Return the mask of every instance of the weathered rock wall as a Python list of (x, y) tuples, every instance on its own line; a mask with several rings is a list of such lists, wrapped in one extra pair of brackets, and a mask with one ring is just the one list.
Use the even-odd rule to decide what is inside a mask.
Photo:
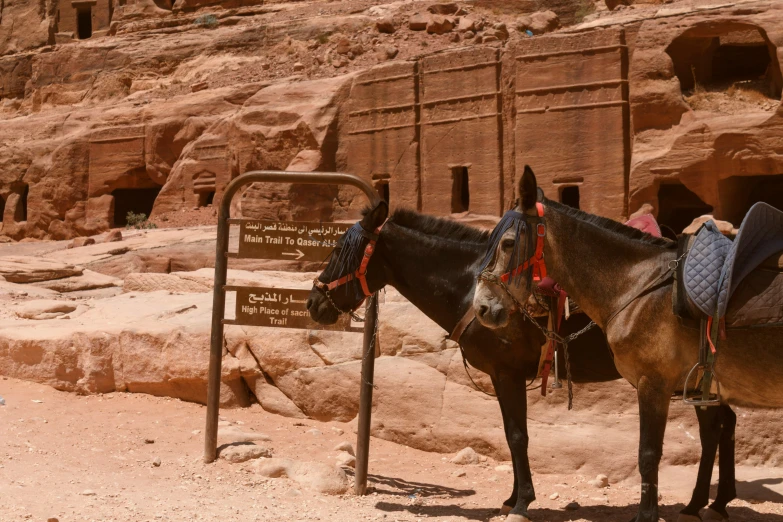
[[(634, 145), (628, 197), (631, 209), (648, 202), (658, 211), (668, 194), (660, 190), (664, 185), (683, 187), (696, 196), (681, 205), (710, 207), (716, 217), (738, 223), (752, 202), (762, 199), (780, 207), (779, 187), (783, 166), (780, 160), (783, 149), (783, 107), (779, 104), (781, 93), (780, 65), (783, 61), (783, 6), (779, 3), (760, 4), (747, 8), (726, 8), (688, 17), (674, 17), (641, 23), (636, 40), (636, 50), (630, 66), (631, 105), (634, 137)], [(739, 55), (722, 63), (716, 50), (704, 50), (719, 44), (737, 51), (758, 49), (769, 56), (767, 69), (760, 75), (765, 83), (763, 91), (748, 92), (749, 101), (737, 100), (718, 101), (717, 97), (730, 89), (728, 85), (711, 87), (710, 82), (716, 74), (701, 71), (704, 54), (709, 61), (709, 68), (729, 67), (740, 68), (749, 55)], [(694, 92), (693, 78), (682, 74), (683, 68), (696, 75), (696, 82), (707, 92)], [(737, 36), (746, 38), (745, 42), (735, 43)], [(711, 97), (717, 98), (712, 105), (707, 105)]]
[[(230, 179), (252, 169), (342, 170), (361, 175), (374, 184), (391, 203), (439, 215), (463, 212), (498, 216), (514, 199), (514, 181), (526, 163), (533, 166), (548, 196), (618, 220), (648, 203), (661, 221), (679, 230), (703, 212), (736, 223), (754, 198), (783, 206), (780, 101), (782, 87), (781, 4), (758, 1), (736, 6), (637, 7), (630, 14), (593, 20), (554, 35), (530, 37), (470, 14), (437, 42), (453, 41), (440, 52), (403, 57), (382, 42), (398, 44), (425, 33), (409, 30), (399, 37), (400, 16), (389, 6), (375, 6), (360, 13), (304, 17), (290, 4), (274, 4), (218, 10), (208, 15), (181, 8), (176, 15), (153, 3), (131, 3), (116, 9), (113, 36), (42, 48), (40, 40), (17, 44), (9, 25), (27, 4), (4, 5), (5, 55), (0, 57), (0, 90), (5, 118), (0, 133), (0, 196), (4, 204), (2, 234), (14, 238), (69, 238), (123, 225), (127, 210), (160, 216), (215, 204)], [(353, 217), (363, 200), (347, 189), (279, 187), (252, 188), (237, 206), (252, 216), (327, 219)], [(51, 5), (35, 16), (48, 25)], [(371, 25), (375, 19), (387, 23), (382, 32)], [(373, 66), (395, 54), (401, 60)], [(477, 33), (484, 26), (481, 46)]]

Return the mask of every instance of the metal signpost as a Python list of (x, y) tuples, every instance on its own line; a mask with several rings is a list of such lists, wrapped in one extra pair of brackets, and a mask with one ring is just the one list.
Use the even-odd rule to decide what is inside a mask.
[[(324, 326), (311, 321), (305, 303), (311, 290), (226, 286), (228, 257), (309, 261), (322, 261), (331, 251), (340, 237), (351, 225), (329, 223), (268, 221), (244, 219), (229, 219), (231, 201), (239, 189), (249, 184), (261, 182), (311, 184), (350, 185), (362, 190), (374, 206), (381, 199), (369, 183), (351, 174), (310, 172), (253, 171), (239, 176), (229, 183), (220, 203), (218, 218), (208, 388), (204, 459), (208, 464), (217, 458), (217, 442), (224, 325), (233, 324), (265, 327), (362, 331), (352, 325), (349, 317), (345, 315), (334, 325)], [(356, 459), (355, 492), (362, 496), (366, 490), (375, 352), (374, 341), (377, 318), (377, 293), (367, 299), (365, 319)], [(240, 231), (239, 249), (235, 254), (228, 251), (230, 224), (238, 224)], [(224, 319), (227, 290), (236, 292), (235, 318), (231, 320)]]

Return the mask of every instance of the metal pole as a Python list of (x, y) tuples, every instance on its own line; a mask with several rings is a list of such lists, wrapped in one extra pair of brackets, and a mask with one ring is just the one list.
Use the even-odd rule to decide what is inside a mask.
[(366, 307), (360, 389), (360, 397), (358, 427), (355, 476), (355, 494), (360, 495), (366, 494), (369, 453), (372, 402), (376, 345), (377, 341), (375, 338), (378, 308), (378, 294), (376, 293), (369, 297)]
[(554, 381), (551, 386), (552, 389), (561, 389), (563, 385), (559, 377), (558, 353), (557, 349), (557, 345), (555, 345), (554, 356), (553, 360), (554, 372)]
[[(225, 288), (227, 277), (227, 255), (228, 250), (230, 206), (234, 195), (244, 186), (252, 183), (263, 182), (313, 184), (337, 184), (353, 186), (363, 191), (374, 205), (380, 201), (380, 197), (369, 183), (354, 175), (339, 173), (267, 171), (253, 171), (239, 176), (229, 183), (221, 199), (218, 217), (214, 285), (213, 292), (213, 310), (210, 343), (210, 354), (208, 376), (207, 409), (204, 461), (211, 464), (217, 457), (217, 443), (219, 412), (220, 382), (222, 363), (225, 305)], [(373, 321), (373, 331), (378, 306), (371, 317)], [(369, 428), (369, 410), (368, 410), (366, 423)], [(364, 420), (360, 413), (360, 427)], [(365, 340), (367, 336), (367, 326), (365, 326)], [(366, 445), (369, 446), (369, 431)], [(374, 369), (374, 359), (370, 360)]]

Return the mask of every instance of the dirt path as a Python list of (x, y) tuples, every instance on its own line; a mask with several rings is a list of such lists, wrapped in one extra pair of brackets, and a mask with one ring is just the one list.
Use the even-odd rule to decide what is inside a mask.
[[(502, 521), (496, 510), (511, 490), (512, 474), (503, 463), (491, 461), (462, 467), (447, 461), (452, 456), (424, 452), (372, 438), (370, 469), (372, 494), (359, 499), (351, 494), (336, 497), (310, 493), (289, 479), (269, 479), (255, 475), (252, 463), (232, 464), (222, 461), (209, 465), (202, 464), (204, 406), (151, 396), (117, 393), (99, 396), (76, 396), (41, 385), (4, 378), (0, 380), (0, 394), (7, 402), (0, 410), (0, 521), (73, 521), (262, 521), (444, 520)], [(536, 522), (627, 522), (633, 514), (637, 489), (636, 478), (600, 490), (586, 483), (594, 477), (541, 474), (534, 476), (538, 499), (530, 511)], [(335, 446), (342, 441), (356, 442), (350, 424), (299, 421), (266, 413), (257, 406), (242, 410), (223, 410), (224, 418), (239, 426), (270, 435), (274, 456), (330, 463), (336, 458)], [(738, 470), (740, 496), (747, 500), (735, 501), (730, 508), (734, 521), (783, 522), (783, 469), (746, 467)], [(672, 522), (689, 496), (696, 471), (691, 466), (665, 469), (662, 477), (663, 519)], [(566, 511), (564, 507), (575, 500), (582, 506), (576, 511)]]

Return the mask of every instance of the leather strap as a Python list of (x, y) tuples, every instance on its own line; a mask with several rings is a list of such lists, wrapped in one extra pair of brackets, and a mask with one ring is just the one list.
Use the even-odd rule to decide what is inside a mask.
[(608, 325), (617, 315), (628, 307), (631, 303), (674, 277), (674, 273), (676, 269), (676, 264), (674, 267), (670, 266), (665, 270), (655, 279), (647, 285), (637, 294), (623, 303), (623, 305), (613, 312), (606, 321), (605, 325)]
[[(541, 393), (545, 398), (547, 394), (547, 384), (553, 361), (556, 348), (556, 340), (550, 340), (548, 348), (545, 353), (544, 363), (542, 368), (541, 375), (542, 382), (541, 387)], [(562, 323), (564, 317), (565, 305), (568, 298), (565, 291), (560, 290), (559, 294), (557, 298), (556, 310), (550, 310), (550, 314), (553, 314), (552, 321), (552, 329), (559, 334)]]
[(347, 274), (344, 276), (325, 285), (327, 290), (332, 290), (353, 280), (358, 279), (365, 297), (369, 297), (372, 294), (369, 289), (366, 278), (367, 268), (371, 258), (374, 253), (376, 244), (379, 238), (380, 233), (386, 222), (383, 223), (372, 232), (362, 229), (360, 234), (370, 240), (368, 244), (365, 248), (363, 256), (359, 267), (355, 272)]
[(475, 313), (474, 308), (470, 306), (467, 312), (460, 320), (454, 328), (450, 335), (449, 334), (449, 339), (459, 344), (461, 336), (463, 335), (466, 330), (475, 319)]
[[(511, 271), (504, 274), (499, 278), (506, 284), (512, 277), (516, 277), (527, 269), (532, 266), (533, 272), (533, 280), (539, 281), (547, 276), (546, 266), (544, 260), (544, 255), (543, 251), (546, 232), (546, 225), (542, 222), (536, 223), (536, 245), (534, 254), (528, 259)], [(537, 214), (539, 218), (544, 218), (544, 207), (542, 203), (538, 202), (536, 204)]]

